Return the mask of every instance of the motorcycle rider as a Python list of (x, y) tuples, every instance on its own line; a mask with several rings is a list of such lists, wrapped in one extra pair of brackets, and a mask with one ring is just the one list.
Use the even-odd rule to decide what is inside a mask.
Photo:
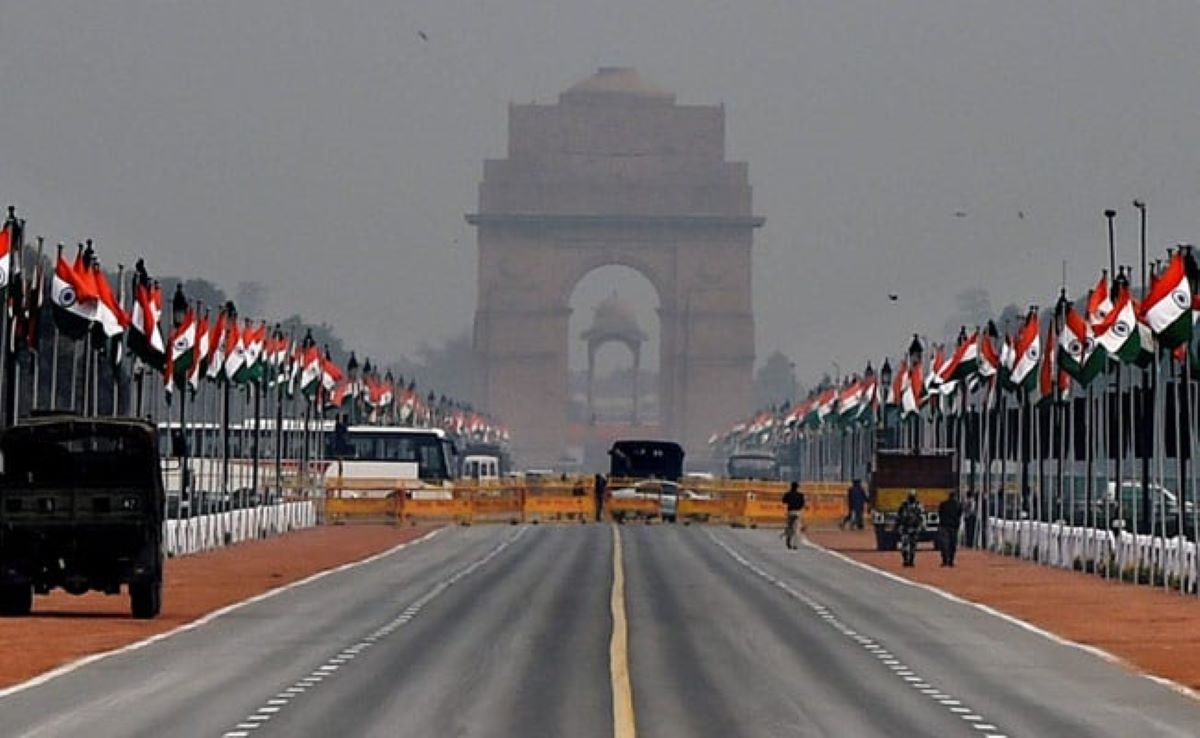
[(911, 567), (915, 565), (915, 554), (917, 538), (924, 524), (924, 509), (919, 501), (915, 490), (910, 490), (905, 501), (897, 511), (897, 529), (901, 537), (901, 549), (904, 567)]

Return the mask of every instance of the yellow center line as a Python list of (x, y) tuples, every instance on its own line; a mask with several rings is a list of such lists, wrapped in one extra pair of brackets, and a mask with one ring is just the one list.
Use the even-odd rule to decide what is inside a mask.
[(614, 738), (637, 738), (628, 659), (628, 630), (624, 594), (624, 583), (621, 538), (618, 525), (612, 527), (613, 535), (613, 580), (611, 602), (613, 629), (610, 644), (610, 670), (612, 691)]

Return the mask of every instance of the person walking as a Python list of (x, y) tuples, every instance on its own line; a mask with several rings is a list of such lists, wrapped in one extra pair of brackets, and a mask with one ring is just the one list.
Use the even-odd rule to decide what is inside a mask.
[(959, 501), (957, 491), (952, 491), (948, 497), (938, 506), (938, 538), (943, 567), (953, 567), (958, 543), (958, 534), (963, 511)]
[(897, 530), (900, 536), (900, 544), (903, 566), (908, 567), (915, 566), (916, 545), (924, 525), (924, 510), (915, 490), (910, 490), (906, 498), (897, 511)]
[(861, 479), (855, 478), (848, 490), (848, 522), (852, 529), (858, 530), (862, 530), (864, 526), (864, 511), (868, 496), (866, 490), (862, 487)]
[(963, 524), (964, 528), (963, 543), (966, 548), (975, 548), (975, 543), (978, 514), (978, 501), (976, 493), (973, 489), (967, 492), (963, 507)]
[(594, 477), (594, 489), (593, 489), (595, 504), (595, 521), (599, 523), (602, 519), (606, 486), (607, 481), (603, 474), (596, 473)]
[(798, 482), (793, 481), (790, 486), (789, 491), (782, 496), (782, 502), (786, 508), (787, 518), (785, 533), (785, 541), (788, 548), (793, 549), (799, 548), (796, 539), (799, 532), (804, 530), (803, 517), (803, 511), (806, 504), (805, 495), (800, 491)]

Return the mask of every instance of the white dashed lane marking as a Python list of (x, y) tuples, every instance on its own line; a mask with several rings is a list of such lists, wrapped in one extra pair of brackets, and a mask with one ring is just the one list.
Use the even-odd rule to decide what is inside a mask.
[(379, 641), (410, 621), (428, 604), (442, 594), (451, 586), (488, 563), (524, 535), (527, 529), (523, 527), (514, 535), (504, 540), (481, 557), (437, 584), (409, 606), (400, 614), (354, 644), (343, 649), (315, 668), (311, 672), (264, 703), (231, 730), (222, 734), (222, 738), (248, 738), (252, 732), (280, 713), (282, 709), (307, 691), (316, 687), (327, 678), (335, 677), (339, 669), (349, 664)]
[[(951, 715), (960, 718), (969, 726), (978, 730), (998, 730), (995, 725), (983, 722), (983, 717), (944, 691), (932, 687), (929, 680), (923, 678), (873, 638), (866, 637), (840, 620), (830, 608), (804, 592), (797, 590), (787, 582), (769, 573), (710, 532), (706, 531), (710, 539), (738, 563), (790, 596), (806, 605), (822, 620), (875, 657), (906, 685), (948, 710)], [(987, 733), (983, 738), (1009, 738), (1005, 733)]]

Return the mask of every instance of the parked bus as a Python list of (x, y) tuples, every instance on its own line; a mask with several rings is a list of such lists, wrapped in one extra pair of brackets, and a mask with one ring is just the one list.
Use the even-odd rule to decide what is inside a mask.
[(453, 483), (459, 465), (454, 444), (442, 429), (377, 426), (350, 426), (336, 429), (326, 435), (325, 457), (328, 463), (325, 473), (326, 491), (346, 497), (385, 497), (400, 490), (414, 499), (451, 499)]

